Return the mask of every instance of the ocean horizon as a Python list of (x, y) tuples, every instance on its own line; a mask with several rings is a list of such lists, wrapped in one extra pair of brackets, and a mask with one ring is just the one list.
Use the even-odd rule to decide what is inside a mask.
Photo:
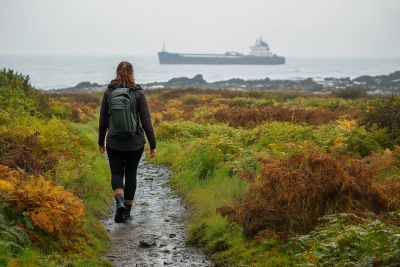
[(286, 64), (282, 65), (160, 65), (157, 56), (94, 56), (90, 55), (80, 56), (22, 56), (0, 55), (0, 68), (8, 68), (30, 76), (32, 85), (38, 89), (46, 90), (72, 87), (81, 82), (88, 82), (102, 84), (107, 84), (114, 76), (117, 65), (122, 61), (128, 61), (133, 64), (135, 79), (138, 84), (143, 84), (157, 82), (164, 82), (177, 77), (186, 77), (191, 78), (198, 74), (202, 74), (204, 79), (208, 82), (213, 82), (237, 78), (248, 80), (253, 80), (269, 78), (273, 80), (298, 80), (312, 78), (317, 81), (328, 77), (339, 78), (349, 77), (353, 79), (360, 76), (367, 75), (372, 76), (387, 75), (396, 71), (400, 70), (400, 57), (384, 58), (358, 58), (286, 57)]

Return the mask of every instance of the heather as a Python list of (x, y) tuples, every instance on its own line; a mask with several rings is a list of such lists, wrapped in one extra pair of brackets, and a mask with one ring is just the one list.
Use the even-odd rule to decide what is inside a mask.
[[(399, 232), (398, 223), (400, 182), (395, 111), (398, 107), (397, 96), (390, 98), (378, 98), (366, 97), (365, 90), (353, 89), (328, 95), (318, 95), (287, 92), (207, 90), (191, 89), (164, 89), (148, 91), (150, 106), (159, 142), (158, 149), (159, 156), (153, 162), (170, 164), (175, 171), (171, 183), (178, 191), (185, 195), (195, 212), (190, 221), (188, 241), (203, 247), (212, 254), (217, 264), (225, 266), (387, 266), (398, 263), (400, 252), (397, 241), (391, 235)], [(389, 105), (393, 115), (385, 117)], [(324, 244), (335, 242), (328, 250)]]
[(95, 109), (99, 104), (98, 97), (85, 94), (71, 95), (44, 95), (30, 85), (29, 77), (4, 69), (0, 74), (0, 137), (0, 230), (0, 260), (2, 266), (109, 266), (108, 262), (98, 256), (107, 250), (108, 236), (97, 220), (98, 216), (104, 215), (108, 205), (108, 166), (102, 157), (97, 153), (97, 146), (94, 134), (95, 129), (93, 120)]

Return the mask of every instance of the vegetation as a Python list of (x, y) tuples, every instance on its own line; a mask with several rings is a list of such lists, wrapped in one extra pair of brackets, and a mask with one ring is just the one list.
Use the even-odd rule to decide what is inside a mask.
[[(295, 258), (303, 258), (314, 265), (333, 266), (397, 266), (399, 261), (400, 254), (399, 247), (400, 242), (399, 237), (399, 227), (388, 225), (378, 220), (374, 219), (374, 214), (369, 213), (369, 218), (363, 219), (352, 214), (338, 214), (328, 215), (322, 218), (320, 225), (307, 235), (291, 238), (285, 247), (286, 247)], [(398, 213), (389, 213), (388, 216), (398, 216)]]
[[(204, 247), (213, 254), (216, 263), (231, 266), (396, 266), (400, 259), (400, 247), (396, 236), (400, 229), (398, 219), (400, 208), (399, 196), (400, 182), (397, 146), (393, 123), (378, 123), (386, 110), (371, 114), (371, 106), (392, 103), (393, 115), (390, 122), (394, 121), (396, 108), (400, 107), (393, 95), (392, 100), (366, 97), (365, 93), (354, 90), (324, 96), (286, 92), (242, 92), (222, 90), (180, 89), (162, 89), (147, 91), (158, 140), (158, 157), (151, 161), (158, 163), (169, 163), (176, 171), (170, 182), (185, 196), (195, 211), (190, 224), (188, 241)], [(347, 93), (357, 95), (349, 97)]]
[[(108, 245), (108, 236), (95, 217), (105, 214), (108, 207), (109, 195), (109, 169), (105, 161), (97, 152), (97, 143), (93, 134), (95, 122), (87, 122), (93, 118), (93, 110), (98, 104), (98, 98), (87, 95), (43, 95), (29, 84), (29, 77), (4, 69), (0, 74), (0, 204), (0, 266), (110, 266), (108, 262), (98, 256), (106, 250)], [(74, 121), (87, 123), (78, 125)]]
[(334, 96), (345, 99), (349, 99), (366, 98), (367, 96), (367, 92), (368, 90), (362, 87), (358, 87), (354, 88), (350, 87), (351, 88), (346, 88), (335, 91), (332, 92)]
[(400, 124), (400, 98), (397, 94), (393, 94), (389, 97), (385, 98), (379, 98), (371, 100), (366, 103), (366, 108), (363, 112), (363, 116), (360, 124), (365, 126), (367, 130), (371, 130), (375, 125), (380, 129), (386, 129), (387, 133), (394, 144), (400, 145), (400, 132), (399, 128)]
[[(158, 142), (158, 155), (152, 162), (170, 164), (175, 171), (170, 183), (187, 199), (195, 212), (190, 221), (188, 242), (202, 246), (213, 255), (216, 264), (227, 266), (398, 266), (400, 261), (400, 219), (399, 120), (400, 98), (396, 95), (386, 98), (374, 98), (367, 96), (365, 90), (353, 89), (341, 90), (330, 95), (318, 95), (287, 92), (208, 90), (191, 89), (159, 89), (146, 91)], [(30, 85), (29, 77), (4, 69), (0, 75), (0, 266), (106, 266), (111, 265), (98, 256), (107, 249), (108, 236), (97, 220), (107, 209), (109, 197), (109, 169), (102, 156), (97, 153), (97, 145), (93, 132), (96, 126), (93, 113), (100, 103), (100, 94), (41, 94)]]
[[(242, 175), (250, 184), (245, 196), (238, 207), (226, 206), (216, 209), (223, 216), (228, 216), (228, 220), (242, 225), (244, 232), (247, 236), (252, 236), (266, 229), (273, 230), (283, 236), (295, 234), (306, 234), (313, 230), (318, 224), (318, 219), (330, 214), (343, 213), (353, 213), (361, 215), (366, 212), (385, 213), (400, 209), (399, 195), (400, 184), (392, 181), (375, 182), (378, 169), (375, 164), (367, 164), (363, 161), (351, 159), (345, 156), (333, 156), (319, 153), (313, 150), (309, 150), (295, 155), (287, 159), (278, 160), (274, 159), (264, 159), (262, 168), (257, 172), (246, 172)], [(377, 162), (387, 161), (386, 157), (393, 157), (392, 153), (380, 157)]]
[(205, 116), (204, 119), (214, 119), (219, 122), (228, 122), (228, 125), (234, 127), (242, 127), (251, 128), (272, 120), (299, 123), (306, 123), (310, 125), (322, 125), (332, 121), (338, 120), (340, 116), (346, 115), (351, 119), (356, 119), (360, 116), (357, 110), (348, 109), (344, 110), (326, 110), (322, 108), (309, 109), (303, 108), (295, 108), (293, 109), (286, 107), (267, 106), (262, 108), (255, 108), (249, 109), (237, 107), (226, 109), (221, 109)]

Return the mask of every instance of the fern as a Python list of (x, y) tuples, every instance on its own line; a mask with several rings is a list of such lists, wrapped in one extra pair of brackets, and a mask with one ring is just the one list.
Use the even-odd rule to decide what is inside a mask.
[(27, 213), (34, 224), (49, 232), (54, 236), (71, 239), (78, 233), (82, 234), (82, 222), (79, 218), (85, 214), (83, 206), (81, 201), (71, 193), (64, 191), (62, 187), (57, 185), (50, 181), (46, 181), (42, 176), (30, 176), (13, 170), (7, 167), (0, 165), (0, 189), (5, 192), (11, 206), (17, 211)]
[[(320, 219), (324, 223), (307, 235), (291, 238), (285, 247), (286, 247), (295, 258), (307, 258), (309, 263), (303, 266), (353, 266), (358, 267), (365, 266), (398, 266), (400, 258), (400, 228), (391, 225), (387, 225), (380, 221), (371, 219), (372, 214), (369, 214), (370, 218), (363, 219), (352, 214), (336, 214), (326, 216)], [(355, 220), (362, 223), (354, 226), (351, 222)]]
[(8, 224), (5, 218), (1, 213), (0, 216), (0, 237), (4, 240), (0, 240), (0, 243), (8, 245), (15, 249), (19, 250), (31, 245), (32, 243), (28, 235), (18, 226), (14, 225), (12, 226)]

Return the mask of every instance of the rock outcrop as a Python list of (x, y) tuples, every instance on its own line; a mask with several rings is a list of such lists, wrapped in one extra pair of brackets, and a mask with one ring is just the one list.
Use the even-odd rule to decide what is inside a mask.
[[(187, 88), (191, 87), (198, 88), (202, 88), (223, 89), (223, 88), (239, 90), (268, 90), (272, 91), (281, 90), (292, 90), (301, 92), (324, 93), (348, 87), (361, 87), (369, 89), (369, 94), (380, 94), (387, 95), (393, 92), (400, 92), (400, 70), (388, 75), (374, 76), (362, 76), (352, 80), (348, 77), (342, 78), (326, 78), (321, 81), (316, 81), (311, 78), (300, 80), (271, 80), (268, 78), (257, 80), (245, 80), (238, 78), (210, 83), (208, 83), (200, 73), (192, 78), (182, 77), (174, 78), (166, 82), (159, 82), (144, 84), (140, 84), (144, 89), (167, 88)], [(77, 86), (63, 89), (55, 89), (44, 92), (88, 92), (101, 90), (105, 90), (108, 85), (100, 85), (96, 83), (84, 82), (80, 82)]]

